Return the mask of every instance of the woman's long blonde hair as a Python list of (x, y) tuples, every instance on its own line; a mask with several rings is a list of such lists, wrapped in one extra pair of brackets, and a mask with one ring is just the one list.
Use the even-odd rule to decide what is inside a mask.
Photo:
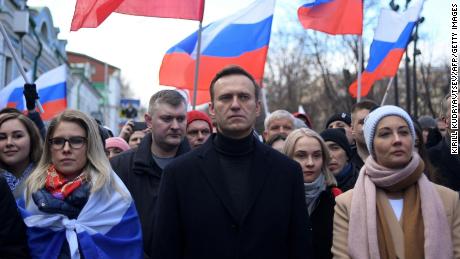
[(314, 138), (319, 141), (321, 147), (322, 153), (322, 159), (323, 161), (321, 171), (325, 177), (326, 185), (329, 186), (338, 186), (335, 178), (328, 168), (328, 165), (330, 161), (330, 155), (327, 146), (324, 141), (319, 134), (312, 130), (308, 128), (301, 128), (295, 130), (289, 134), (287, 138), (284, 146), (283, 153), (289, 157), (289, 158), (293, 159), (294, 157), (295, 146), (298, 140), (303, 137), (310, 137)]
[(83, 171), (88, 174), (88, 180), (91, 185), (91, 193), (104, 189), (110, 185), (114, 186), (114, 180), (111, 176), (111, 167), (108, 158), (106, 157), (98, 127), (95, 121), (82, 112), (75, 110), (66, 110), (53, 119), (50, 123), (49, 126), (44, 143), (43, 154), (36, 168), (31, 174), (26, 182), (27, 186), (26, 195), (26, 202), (28, 202), (31, 195), (33, 193), (44, 187), (48, 168), (52, 163), (50, 147), (50, 140), (53, 136), (56, 129), (61, 122), (69, 122), (76, 123), (85, 130), (87, 137), (87, 163)]

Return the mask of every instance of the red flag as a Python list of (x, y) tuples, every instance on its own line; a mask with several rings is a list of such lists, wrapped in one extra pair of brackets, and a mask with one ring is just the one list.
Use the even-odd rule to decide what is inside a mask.
[(116, 12), (125, 14), (143, 16), (197, 20), (201, 21), (203, 17), (204, 5), (204, 0), (77, 0), (76, 6), (71, 27), (71, 31), (75, 31), (81, 28), (94, 28), (100, 25), (112, 12)]
[(305, 29), (312, 29), (335, 35), (338, 34), (351, 34), (362, 35), (363, 7), (362, 0), (306, 0), (306, 3), (298, 9), (298, 18)]

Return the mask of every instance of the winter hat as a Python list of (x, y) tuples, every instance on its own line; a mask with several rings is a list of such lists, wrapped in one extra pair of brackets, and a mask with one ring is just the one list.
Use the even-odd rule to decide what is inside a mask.
[(327, 120), (325, 128), (327, 129), (329, 125), (333, 122), (337, 121), (341, 121), (345, 123), (349, 126), (351, 126), (351, 118), (350, 114), (343, 112), (335, 114), (332, 116)]
[(193, 111), (189, 111), (187, 114), (187, 129), (189, 125), (189, 124), (196, 120), (201, 120), (206, 121), (209, 126), (209, 128), (212, 132), (212, 128), (213, 129), (211, 120), (208, 115), (200, 111), (194, 110)]
[(426, 129), (435, 128), (437, 127), (437, 123), (436, 122), (431, 116), (425, 115), (420, 117), (419, 117), (418, 121), (422, 129)]
[(104, 148), (110, 148), (115, 147), (121, 149), (122, 151), (126, 151), (126, 150), (130, 149), (130, 147), (126, 141), (123, 138), (119, 137), (112, 137), (106, 139), (106, 147)]
[(320, 134), (324, 141), (330, 141), (334, 142), (340, 146), (346, 153), (346, 154), (349, 160), (352, 156), (352, 152), (348, 141), (345, 134), (345, 130), (341, 128), (330, 128), (332, 129), (327, 129), (320, 133)]
[(410, 116), (406, 111), (399, 107), (391, 105), (387, 105), (379, 107), (370, 113), (368, 115), (365, 119), (363, 131), (366, 145), (370, 154), (375, 158), (373, 148), (373, 142), (375, 135), (376, 128), (378, 124), (384, 117), (391, 116), (398, 116), (405, 120), (409, 127), (412, 138), (412, 143), (415, 144), (415, 136), (416, 136), (414, 127), (413, 122)]
[(311, 129), (313, 125), (311, 119), (308, 114), (305, 113), (295, 112), (294, 111), (293, 116), (296, 118), (300, 119), (305, 122), (306, 126)]

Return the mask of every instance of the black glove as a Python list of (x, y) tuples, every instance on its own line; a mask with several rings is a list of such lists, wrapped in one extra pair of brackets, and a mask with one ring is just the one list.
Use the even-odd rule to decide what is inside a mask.
[(24, 88), (23, 93), (25, 97), (26, 101), (26, 105), (28, 110), (35, 110), (35, 103), (38, 98), (39, 100), (39, 97), (36, 89), (36, 85), (34, 84), (26, 84), (28, 83), (24, 84)]

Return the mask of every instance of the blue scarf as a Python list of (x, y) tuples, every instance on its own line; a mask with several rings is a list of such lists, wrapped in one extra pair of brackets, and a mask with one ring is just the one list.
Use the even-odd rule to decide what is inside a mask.
[(33, 163), (30, 163), (26, 169), (24, 171), (18, 179), (13, 173), (12, 173), (5, 170), (2, 172), (0, 174), (6, 181), (8, 184), (11, 191), (13, 191), (28, 177), (33, 170), (34, 166)]
[(336, 175), (335, 176), (337, 182), (342, 183), (343, 181), (346, 177), (350, 173), (352, 168), (352, 164), (350, 163), (348, 163), (348, 164), (344, 166), (340, 172)]

